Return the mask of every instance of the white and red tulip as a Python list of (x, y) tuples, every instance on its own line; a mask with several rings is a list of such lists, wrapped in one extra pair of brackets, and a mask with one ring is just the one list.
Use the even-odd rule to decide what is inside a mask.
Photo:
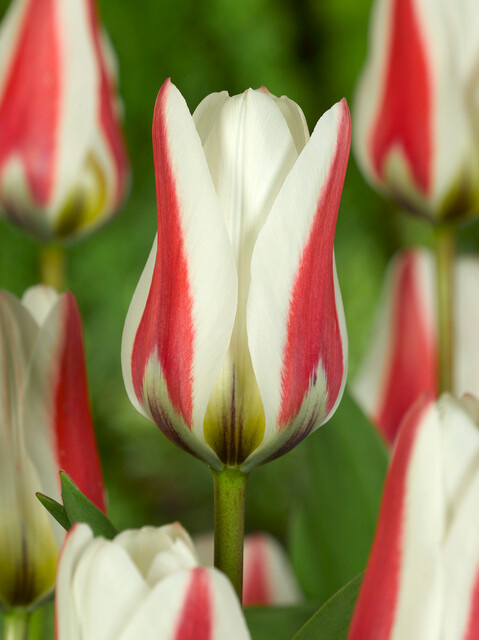
[[(359, 405), (377, 426), (387, 442), (393, 444), (403, 416), (423, 392), (437, 392), (437, 362), (438, 354), (436, 302), (436, 273), (433, 254), (424, 250), (407, 250), (394, 257), (388, 269), (373, 329), (371, 341), (358, 373), (352, 384), (352, 392)], [(476, 338), (479, 319), (479, 261), (473, 256), (458, 258), (455, 267), (455, 331), (454, 391), (458, 396), (468, 392), (479, 396), (479, 343)]]
[(479, 429), (474, 419), (479, 415), (479, 402), (471, 397), (458, 401), (450, 396), (444, 396), (436, 403), (426, 394), (414, 406), (403, 420), (386, 480), (375, 538), (347, 640), (441, 640), (469, 640), (479, 637), (479, 538)]
[(153, 137), (158, 207), (158, 234), (129, 309), (123, 336), (122, 353), (123, 373), (128, 394), (136, 409), (155, 422), (172, 441), (218, 469), (224, 465), (240, 467), (244, 471), (287, 452), (332, 415), (343, 393), (347, 365), (346, 329), (333, 255), (334, 232), (350, 147), (350, 117), (345, 99), (322, 116), (310, 138), (301, 108), (286, 97), (277, 99), (266, 91), (249, 91), (230, 98), (226, 92), (208, 95), (192, 115), (176, 87), (167, 80), (159, 92), (154, 112)]
[[(243, 562), (243, 606), (280, 606), (293, 605), (302, 601), (303, 597), (289, 559), (285, 551), (279, 542), (269, 534), (263, 533), (256, 533), (245, 536)], [(213, 564), (214, 554), (214, 534), (206, 534), (195, 538), (195, 545), (201, 564), (208, 566)]]
[(426, 0), (376, 0), (371, 21), (369, 55), (358, 83), (354, 112), (354, 146), (359, 163), (366, 177), (372, 184), (390, 195), (406, 208), (436, 221), (479, 213), (479, 10), (476, 2), (468, 0), (437, 2)]
[(60, 558), (56, 589), (56, 640), (182, 640), (248, 640), (250, 637), (240, 605), (232, 586), (226, 577), (216, 569), (199, 566), (193, 545), (185, 530), (178, 524), (167, 525), (159, 528), (147, 527), (122, 532), (111, 541), (94, 537), (87, 524), (76, 524), (68, 534)]
[(42, 492), (61, 502), (59, 470), (65, 470), (84, 493), (100, 508), (104, 509), (104, 494), (89, 405), (81, 324), (78, 308), (71, 293), (60, 296), (50, 288), (40, 286), (29, 289), (21, 302), (6, 291), (0, 292), (0, 418), (1, 437), (0, 462), (0, 602), (8, 606), (29, 606), (47, 594), (54, 585), (58, 551), (64, 537), (64, 531), (47, 513), (35, 496), (35, 492)]
[(11, 220), (46, 241), (85, 233), (106, 220), (119, 206), (128, 183), (129, 168), (127, 155), (119, 125), (119, 117), (116, 93), (116, 72), (111, 47), (99, 24), (94, 0), (13, 0), (0, 28), (0, 207)]

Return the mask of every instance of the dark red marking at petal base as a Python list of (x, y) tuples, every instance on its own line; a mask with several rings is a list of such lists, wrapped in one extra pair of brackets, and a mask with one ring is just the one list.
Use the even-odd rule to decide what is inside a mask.
[(479, 570), (476, 570), (476, 574), (472, 593), (470, 603), (470, 610), (466, 633), (465, 634), (463, 640), (476, 640), (479, 636)]
[(0, 105), (0, 172), (11, 159), (17, 157), (23, 166), (31, 195), (39, 207), (45, 206), (51, 196), (54, 181), (56, 140), (59, 116), (61, 55), (56, 28), (56, 2), (52, 0), (30, 0), (27, 4), (6, 76), (4, 90)]
[(386, 480), (375, 538), (348, 635), (348, 640), (387, 640), (391, 637), (397, 608), (400, 583), (400, 574), (402, 563), (403, 530), (407, 497), (406, 490), (409, 465), (422, 421), (434, 402), (432, 396), (426, 394), (414, 406), (404, 419)]
[(424, 313), (424, 295), (419, 286), (419, 256), (413, 252), (407, 252), (399, 258), (394, 286), (393, 299), (391, 337), (391, 353), (380, 402), (375, 420), (388, 443), (392, 444), (396, 437), (402, 418), (407, 411), (424, 392), (436, 392), (437, 383), (436, 374), (437, 348), (433, 328), (427, 325)]
[(149, 294), (134, 342), (131, 361), (133, 385), (138, 399), (143, 402), (143, 381), (145, 369), (149, 359), (156, 351), (163, 371), (170, 400), (176, 411), (180, 413), (188, 426), (192, 428), (193, 392), (192, 374), (194, 329), (192, 315), (192, 304), (187, 263), (184, 246), (180, 204), (177, 196), (174, 176), (169, 155), (166, 119), (166, 103), (170, 82), (166, 81), (161, 88), (156, 101), (153, 123), (153, 145), (157, 194), (158, 222), (158, 240), (156, 261)]
[(212, 610), (213, 606), (209, 573), (205, 568), (199, 567), (192, 570), (191, 575), (191, 579), (179, 618), (179, 623), (173, 640), (212, 640), (213, 614)]
[(314, 378), (320, 360), (326, 373), (328, 397), (327, 412), (333, 407), (341, 387), (344, 371), (342, 343), (336, 307), (333, 267), (333, 246), (336, 223), (349, 154), (351, 129), (349, 111), (345, 100), (341, 105), (342, 111), (338, 128), (338, 137), (335, 156), (331, 163), (329, 173), (321, 191), (314, 220), (308, 241), (302, 255), (291, 297), (281, 379), (282, 389), (282, 401), (278, 422), (281, 428), (287, 426), (296, 416), (311, 385), (315, 384)]
[(105, 497), (99, 458), (97, 450), (89, 400), (81, 321), (79, 311), (73, 295), (68, 292), (65, 296), (62, 309), (64, 316), (62, 326), (64, 335), (60, 355), (60, 362), (55, 400), (55, 418), (54, 429), (59, 469), (66, 471), (83, 493), (103, 511), (105, 511)]
[(100, 42), (100, 30), (96, 6), (94, 0), (88, 0), (88, 7), (91, 31), (94, 45), (96, 59), (100, 75), (100, 120), (102, 129), (115, 166), (114, 174), (116, 182), (114, 208), (120, 204), (125, 187), (128, 181), (129, 169), (128, 157), (122, 132), (116, 112), (115, 102), (116, 98), (116, 88), (114, 84), (114, 79), (110, 75), (106, 66)]
[(431, 84), (422, 35), (414, 12), (412, 0), (393, 0), (391, 23), (390, 46), (384, 79), (385, 87), (380, 108), (376, 116), (371, 138), (372, 156), (374, 167), (381, 180), (383, 176), (384, 164), (392, 147), (399, 146), (407, 158), (417, 187), (427, 195), (431, 189), (432, 159), (432, 143)]
[(245, 544), (245, 559), (246, 563), (244, 569), (243, 606), (256, 605), (265, 605), (272, 604), (272, 595), (268, 579), (268, 571), (267, 540), (263, 535), (257, 535), (249, 536)]

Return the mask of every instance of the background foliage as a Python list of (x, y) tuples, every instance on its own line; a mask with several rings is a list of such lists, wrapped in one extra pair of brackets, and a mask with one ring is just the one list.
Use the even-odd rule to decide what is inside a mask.
[[(120, 86), (125, 108), (125, 130), (134, 175), (129, 199), (116, 219), (98, 232), (68, 248), (67, 286), (75, 293), (83, 316), (91, 395), (112, 520), (118, 528), (180, 520), (193, 534), (212, 529), (212, 483), (208, 469), (170, 444), (155, 427), (137, 414), (126, 398), (120, 368), (120, 342), (125, 315), (155, 234), (156, 209), (151, 141), (151, 118), (157, 91), (168, 75), (181, 90), (192, 110), (207, 93), (226, 89), (232, 94), (265, 84), (275, 94), (286, 94), (302, 106), (311, 129), (325, 109), (345, 95), (352, 107), (354, 84), (366, 53), (369, 0), (216, 0), (210, 2), (150, 0), (136, 1), (98, 0), (102, 18), (117, 51), (120, 68)], [(306, 595), (321, 601), (363, 569), (372, 536), (387, 458), (380, 441), (349, 398), (332, 421), (285, 457), (253, 473), (249, 483), (246, 530), (267, 529), (289, 545)], [(431, 242), (428, 227), (396, 212), (364, 183), (352, 156), (345, 183), (336, 236), (336, 257), (349, 334), (350, 374), (354, 373), (365, 346), (386, 263), (399, 246)], [(21, 231), (0, 220), (0, 286), (19, 295), (37, 280), (37, 244)], [(477, 249), (479, 234), (466, 227), (460, 232), (460, 250)], [(8, 0), (0, 0), (0, 18), (7, 8)]]

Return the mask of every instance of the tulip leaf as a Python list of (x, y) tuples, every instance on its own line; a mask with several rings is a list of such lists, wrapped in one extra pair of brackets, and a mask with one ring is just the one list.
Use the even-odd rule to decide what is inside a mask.
[(307, 439), (305, 451), (306, 478), (303, 482), (299, 502), (292, 519), (290, 553), (300, 584), (307, 597), (324, 602), (350, 580), (364, 570), (373, 538), (388, 459), (386, 448), (377, 432), (346, 391), (338, 409), (332, 420)]
[(64, 506), (48, 496), (42, 493), (36, 492), (36, 497), (47, 510), (64, 529), (68, 531), (72, 526)]
[(62, 497), (67, 516), (72, 525), (77, 522), (83, 522), (88, 524), (91, 528), (95, 536), (101, 536), (111, 540), (119, 533), (110, 521), (101, 510), (88, 499), (75, 484), (71, 478), (64, 471), (60, 472), (62, 491)]
[(266, 638), (273, 638), (276, 640), (291, 640), (292, 636), (300, 629), (311, 616), (317, 608), (317, 603), (312, 603), (308, 602), (297, 606), (273, 607), (247, 607), (244, 611), (249, 630), (250, 630), (252, 640), (263, 640)]
[(362, 573), (348, 583), (328, 600), (317, 612), (299, 631), (293, 638), (293, 640), (317, 640), (320, 638), (326, 640), (346, 640), (351, 620), (361, 584), (363, 576)]

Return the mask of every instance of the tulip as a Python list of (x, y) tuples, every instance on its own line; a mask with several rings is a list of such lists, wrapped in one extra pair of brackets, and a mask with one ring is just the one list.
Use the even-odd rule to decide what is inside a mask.
[(116, 72), (114, 55), (107, 39), (99, 25), (94, 0), (13, 0), (0, 29), (0, 207), (9, 219), (45, 241), (49, 241), (84, 234), (106, 220), (120, 206), (128, 181), (128, 160), (119, 124), (119, 112), (116, 94)]
[(39, 286), (28, 289), (21, 302), (7, 291), (0, 292), (0, 387), (3, 399), (0, 405), (0, 421), (2, 444), (0, 448), (0, 597), (0, 603), (9, 607), (30, 606), (49, 593), (54, 583), (58, 551), (65, 533), (36, 499), (35, 492), (40, 491), (60, 501), (59, 469), (65, 470), (85, 494), (99, 507), (105, 509), (103, 487), (89, 406), (80, 316), (73, 296), (69, 293), (59, 296), (51, 289)]
[(479, 52), (479, 11), (477, 3), (466, 0), (436, 3), (423, 0), (376, 0), (371, 22), (369, 55), (358, 83), (354, 112), (355, 152), (364, 175), (375, 187), (396, 199), (403, 206), (436, 222), (470, 215), (479, 212)]
[(95, 537), (87, 524), (76, 524), (68, 534), (61, 554), (56, 589), (56, 640), (170, 640), (246, 640), (250, 638), (240, 605), (228, 580), (216, 569), (200, 567), (190, 538), (178, 523), (157, 528), (145, 527), (139, 530), (127, 530), (119, 534), (111, 541)]
[[(374, 324), (371, 340), (358, 372), (352, 383), (352, 391), (356, 400), (390, 445), (394, 442), (403, 416), (421, 394), (427, 391), (437, 392), (438, 335), (436, 313), (436, 275), (433, 255), (427, 251), (411, 250), (400, 253), (393, 258), (388, 270)], [(455, 336), (454, 391), (458, 395), (468, 392), (479, 395), (479, 371), (477, 365), (479, 357), (479, 344), (476, 337), (479, 318), (478, 294), (479, 262), (475, 257), (460, 257), (455, 266)]]
[[(289, 559), (285, 551), (279, 542), (268, 534), (260, 533), (246, 535), (244, 542), (244, 549), (243, 572), (244, 577), (243, 600), (243, 606), (279, 606), (293, 605), (301, 602), (303, 597)], [(194, 539), (195, 545), (201, 564), (209, 566), (213, 564), (213, 534), (204, 534)]]
[(387, 640), (391, 639), (424, 640), (469, 640), (479, 637), (478, 593), (479, 585), (479, 431), (476, 421), (479, 416), (479, 402), (471, 397), (459, 401), (444, 394), (436, 404), (427, 394), (418, 400), (403, 421), (386, 480), (375, 538), (349, 631), (348, 640)]
[(226, 92), (211, 94), (202, 101), (192, 117), (180, 92), (167, 79), (157, 97), (152, 125), (158, 207), (158, 234), (130, 306), (123, 334), (122, 361), (125, 383), (130, 399), (138, 411), (157, 424), (171, 441), (209, 463), (215, 469), (231, 466), (244, 472), (291, 449), (332, 415), (338, 404), (344, 388), (347, 364), (346, 328), (333, 257), (334, 231), (350, 147), (350, 117), (345, 99), (334, 106), (319, 121), (310, 138), (301, 109), (287, 97), (277, 98), (265, 91), (249, 91), (230, 98)]

